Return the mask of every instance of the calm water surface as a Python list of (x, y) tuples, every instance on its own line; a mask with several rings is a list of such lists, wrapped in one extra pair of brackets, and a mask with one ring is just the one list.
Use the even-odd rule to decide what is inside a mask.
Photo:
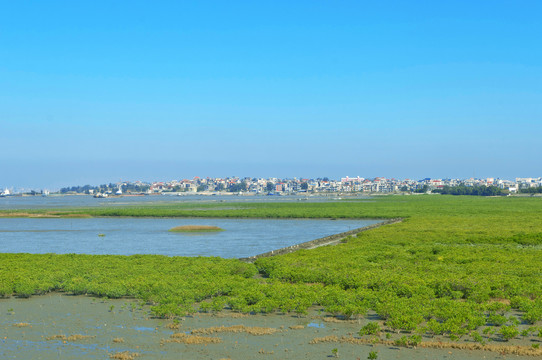
[[(27, 209), (79, 207), (100, 207), (119, 206), (142, 205), (167, 204), (173, 204), (186, 202), (195, 203), (215, 203), (230, 202), (234, 203), (253, 202), (291, 202), (304, 201), (309, 202), (336, 201), (340, 199), (339, 194), (317, 195), (298, 195), (274, 196), (258, 195), (248, 196), (226, 195), (207, 196), (203, 195), (185, 195), (181, 196), (167, 195), (132, 196), (112, 197), (103, 199), (95, 198), (90, 195), (53, 195), (45, 197), (39, 196), (16, 196), (0, 197), (0, 210)], [(369, 199), (369, 197), (360, 195), (346, 197), (349, 199)]]
[[(113, 254), (122, 255), (145, 254), (157, 254), (173, 256), (219, 256), (227, 258), (246, 257), (376, 223), (380, 220), (299, 220), (247, 219), (161, 219), (139, 218), (106, 218), (72, 219), (0, 218), (0, 253), (48, 253)], [(167, 232), (170, 228), (183, 225), (209, 225), (218, 226), (226, 231), (219, 232), (190, 234)]]

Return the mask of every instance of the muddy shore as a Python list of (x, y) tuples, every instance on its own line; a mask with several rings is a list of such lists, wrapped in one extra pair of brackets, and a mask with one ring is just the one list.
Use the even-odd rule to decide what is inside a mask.
[[(371, 351), (378, 352), (378, 359), (530, 359), (534, 357), (530, 356), (502, 355), (495, 352), (476, 350), (407, 348), (378, 344), (359, 344), (327, 342), (312, 344), (313, 339), (334, 336), (339, 337), (355, 337), (360, 328), (371, 319), (343, 321), (333, 319), (316, 312), (300, 317), (293, 315), (274, 314), (266, 315), (247, 315), (226, 312), (217, 314), (196, 314), (177, 321), (149, 318), (148, 307), (132, 299), (103, 299), (84, 296), (74, 296), (56, 293), (25, 299), (0, 299), (0, 359), (129, 359), (131, 355), (136, 359), (332, 359), (334, 348), (341, 359), (366, 359)], [(212, 343), (198, 342), (195, 336), (203, 338), (215, 338)]]

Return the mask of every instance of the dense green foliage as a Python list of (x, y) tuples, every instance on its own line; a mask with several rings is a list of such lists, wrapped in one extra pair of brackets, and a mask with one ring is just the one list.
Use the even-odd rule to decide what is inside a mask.
[[(215, 257), (197, 258), (170, 257), (154, 255), (119, 256), (109, 255), (81, 255), (71, 254), (63, 255), (47, 254), (41, 255), (19, 254), (0, 254), (0, 296), (14, 295), (24, 297), (59, 290), (74, 294), (89, 294), (114, 298), (132, 296), (153, 304), (162, 304), (154, 309), (158, 315), (175, 314), (183, 314), (187, 311), (193, 311), (192, 304), (213, 296), (230, 295), (233, 288), (242, 288), (246, 282), (255, 282), (251, 278), (257, 273), (252, 265), (229, 259), (223, 259)], [(221, 303), (219, 308), (223, 309), (224, 303)]]
[(485, 196), (494, 196), (503, 195), (508, 193), (498, 187), (494, 186), (470, 186), (460, 185), (458, 186), (445, 186), (439, 189), (432, 190), (433, 193), (439, 193), (445, 195), (462, 195)]
[[(95, 193), (116, 192), (118, 189), (118, 185), (110, 183), (111, 184), (104, 184), (97, 186), (86, 185), (82, 186), (76, 186), (61, 188), (60, 191), (61, 194), (72, 193), (83, 193), (88, 194), (92, 189)], [(141, 184), (126, 183), (122, 185), (123, 192), (127, 192), (142, 193), (148, 191), (150, 187), (149, 185)]]
[(531, 194), (541, 194), (542, 192), (542, 186), (536, 186), (538, 187), (534, 187), (524, 188), (519, 190), (520, 193)]
[(242, 183), (238, 183), (232, 184), (230, 185), (227, 190), (230, 192), (235, 192), (246, 191), (247, 187), (247, 183), (244, 181), (240, 182)]
[[(364, 315), (370, 310), (379, 315), (386, 330), (400, 330), (423, 334), (444, 334), (454, 339), (471, 334), (475, 341), (484, 341), (479, 332), (485, 327), (499, 327), (497, 331), (484, 330), (484, 336), (493, 333), (505, 340), (517, 337), (518, 323), (538, 324), (542, 318), (542, 199), (533, 197), (490, 197), (425, 195), (413, 196), (384, 196), (375, 200), (311, 203), (220, 204), (94, 209), (62, 210), (63, 214), (87, 214), (95, 216), (170, 216), (292, 218), (404, 218), (403, 222), (363, 232), (339, 245), (299, 251), (290, 254), (257, 260), (255, 264), (217, 258), (186, 258), (155, 256), (109, 256), (0, 254), (0, 295), (28, 296), (55, 290), (112, 297), (133, 296), (155, 304), (154, 313), (160, 316), (178, 315), (198, 309), (202, 311), (220, 310), (225, 306), (244, 312), (266, 312), (275, 311), (305, 313), (312, 305), (320, 306), (327, 312), (345, 317)], [(521, 319), (510, 315), (510, 308), (521, 310)], [(418, 335), (412, 335), (404, 341), (414, 342)]]
[[(416, 193), (421, 194), (425, 193), (429, 191), (429, 187), (428, 185), (424, 185), (420, 188), (416, 188), (413, 192)], [(401, 191), (407, 191), (405, 190), (407, 189), (403, 190)]]

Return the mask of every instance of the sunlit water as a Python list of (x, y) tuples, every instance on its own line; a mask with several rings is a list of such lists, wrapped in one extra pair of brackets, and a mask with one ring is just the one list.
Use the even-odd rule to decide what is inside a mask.
[[(144, 254), (157, 254), (173, 256), (219, 256), (227, 258), (247, 257), (284, 247), (378, 223), (378, 220), (294, 220), (254, 219), (193, 219), (107, 218), (71, 219), (61, 218), (47, 219), (31, 218), (0, 218), (0, 252), (9, 253), (45, 253), (114, 254), (121, 255)], [(223, 232), (193, 233), (174, 233), (167, 231), (173, 227), (183, 225), (210, 225), (222, 228)]]
[[(302, 194), (295, 195), (277, 196), (257, 195), (249, 196), (227, 195), (206, 196), (204, 195), (185, 195), (181, 196), (169, 195), (129, 196), (102, 198), (95, 198), (90, 195), (75, 195), (61, 196), (53, 195), (45, 197), (39, 196), (16, 196), (0, 197), (0, 210), (28, 209), (45, 208), (88, 207), (105, 207), (114, 206), (178, 204), (186, 202), (208, 204), (228, 202), (238, 203), (249, 202), (310, 202), (333, 201), (339, 200), (341, 196), (337, 194), (318, 195)], [(370, 197), (359, 195), (354, 196), (348, 196), (349, 199), (367, 199)]]

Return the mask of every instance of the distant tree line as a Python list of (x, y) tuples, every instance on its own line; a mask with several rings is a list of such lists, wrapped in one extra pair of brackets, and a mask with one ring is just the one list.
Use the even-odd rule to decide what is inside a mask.
[(94, 190), (98, 188), (97, 187), (89, 185), (85, 185), (83, 186), (75, 186), (62, 188), (60, 189), (60, 193), (64, 194), (67, 193), (89, 193), (90, 190)]
[(428, 192), (429, 188), (430, 187), (426, 184), (424, 185), (423, 186), (423, 187), (415, 189), (413, 192), (416, 193), (424, 193)]
[(247, 187), (247, 183), (244, 181), (240, 182), (242, 183), (237, 183), (233, 184), (228, 187), (227, 191), (231, 192), (235, 192), (246, 191)]
[[(76, 186), (61, 188), (59, 192), (63, 194), (70, 193), (82, 193), (89, 194), (92, 189), (95, 193), (116, 192), (118, 189), (118, 185), (110, 183), (111, 184), (104, 184), (97, 186), (86, 185), (82, 186)], [(145, 192), (151, 187), (148, 185), (139, 185), (130, 183), (122, 185), (122, 192), (131, 192), (136, 193)]]
[(484, 186), (486, 185), (479, 186), (471, 186), (459, 185), (457, 186), (444, 186), (443, 188), (437, 189), (432, 190), (433, 193), (447, 194), (452, 195), (463, 195), (486, 196), (494, 196), (505, 195), (508, 193), (495, 186)]
[(520, 193), (533, 194), (538, 194), (542, 193), (542, 186), (537, 186), (539, 187), (532, 187), (521, 189), (519, 191)]

